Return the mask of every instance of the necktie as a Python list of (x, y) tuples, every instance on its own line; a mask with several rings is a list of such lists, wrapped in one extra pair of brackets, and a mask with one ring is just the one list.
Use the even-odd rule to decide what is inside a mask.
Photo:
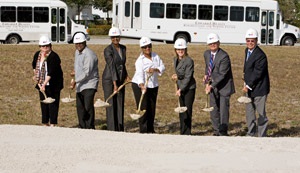
[(251, 51), (248, 51), (247, 54), (246, 62), (247, 61), (251, 54)]
[(214, 54), (211, 54), (209, 65), (208, 70), (208, 77), (211, 77), (211, 74), (213, 66)]

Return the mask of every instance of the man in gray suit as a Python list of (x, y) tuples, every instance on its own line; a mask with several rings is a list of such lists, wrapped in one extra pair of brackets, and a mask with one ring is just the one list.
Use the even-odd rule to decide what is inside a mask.
[[(246, 104), (246, 118), (248, 129), (247, 136), (252, 136), (256, 135), (256, 129), (258, 129), (258, 137), (265, 137), (267, 134), (268, 118), (267, 118), (265, 109), (266, 105), (267, 96), (270, 91), (270, 84), (268, 68), (268, 64), (267, 57), (263, 51), (257, 44), (258, 40), (258, 35), (257, 31), (253, 29), (249, 29), (246, 33), (246, 43), (247, 47), (245, 50), (244, 71), (244, 75), (245, 85), (243, 89), (243, 92), (247, 93), (249, 98), (251, 98), (251, 102)], [(256, 110), (259, 116), (257, 120), (255, 114)]]
[(210, 112), (211, 120), (214, 132), (213, 135), (216, 136), (228, 136), (229, 114), (230, 101), (230, 97), (235, 91), (232, 72), (230, 59), (228, 54), (220, 48), (220, 40), (218, 35), (214, 33), (208, 34), (207, 42), (209, 49), (204, 52), (204, 58), (206, 66), (203, 81), (206, 85), (205, 90), (207, 94), (210, 93), (210, 106), (214, 107), (214, 110)]

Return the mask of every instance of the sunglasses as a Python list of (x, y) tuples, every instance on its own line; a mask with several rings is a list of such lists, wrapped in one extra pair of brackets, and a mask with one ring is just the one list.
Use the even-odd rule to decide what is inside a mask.
[(111, 36), (111, 39), (115, 39), (120, 38), (120, 36)]
[(147, 45), (140, 48), (145, 49), (150, 48), (148, 49), (152, 48), (152, 44)]
[(246, 42), (251, 43), (249, 42), (253, 43), (256, 41), (254, 40), (246, 40)]
[(39, 46), (42, 47), (50, 47), (50, 44), (46, 45)]

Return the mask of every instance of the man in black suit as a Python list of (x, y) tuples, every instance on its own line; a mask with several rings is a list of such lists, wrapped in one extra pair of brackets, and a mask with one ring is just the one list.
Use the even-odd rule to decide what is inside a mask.
[[(258, 137), (265, 137), (267, 132), (268, 118), (267, 118), (265, 109), (267, 97), (270, 91), (270, 83), (268, 69), (268, 64), (267, 57), (263, 51), (257, 45), (258, 39), (258, 35), (257, 31), (253, 29), (249, 29), (246, 33), (246, 43), (247, 47), (245, 50), (244, 73), (245, 84), (243, 88), (243, 92), (247, 93), (249, 98), (251, 98), (251, 102), (246, 104), (246, 118), (248, 129), (247, 136), (254, 136), (256, 133), (256, 129), (258, 132)], [(255, 114), (256, 110), (259, 116), (257, 120)]]
[(207, 42), (209, 49), (204, 52), (204, 58), (206, 66), (205, 71), (205, 75), (203, 81), (206, 85), (205, 90), (207, 94), (210, 93), (210, 106), (214, 107), (214, 110), (210, 112), (211, 120), (214, 132), (213, 136), (228, 136), (229, 114), (230, 101), (230, 97), (235, 91), (232, 72), (231, 64), (229, 56), (225, 51), (220, 48), (220, 40), (218, 35), (214, 33), (208, 34)]

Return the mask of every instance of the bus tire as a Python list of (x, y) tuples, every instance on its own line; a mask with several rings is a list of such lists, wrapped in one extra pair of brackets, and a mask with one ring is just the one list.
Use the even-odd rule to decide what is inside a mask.
[(20, 37), (18, 35), (14, 34), (9, 36), (8, 37), (5, 42), (7, 44), (18, 44), (20, 41)]
[(281, 45), (290, 46), (294, 46), (294, 39), (290, 36), (287, 36), (283, 37), (281, 44)]
[(184, 38), (182, 39), (186, 40), (186, 42), (189, 42), (189, 38), (186, 34), (182, 33), (180, 33), (176, 35), (174, 42), (179, 38)]

